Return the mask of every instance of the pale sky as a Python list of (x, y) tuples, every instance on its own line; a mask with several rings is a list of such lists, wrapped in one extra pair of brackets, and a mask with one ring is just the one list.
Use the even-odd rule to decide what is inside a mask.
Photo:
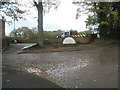
[[(61, 30), (65, 30), (65, 31), (73, 29), (74, 30), (82, 31), (86, 30), (86, 25), (84, 21), (86, 20), (87, 16), (88, 15), (83, 15), (78, 19), (76, 21), (75, 17), (76, 19), (76, 6), (72, 4), (72, 1), (74, 0), (61, 0), (61, 3), (59, 7), (58, 6), (58, 10), (56, 10), (52, 8), (49, 13), (46, 13), (43, 18), (43, 29), (49, 31), (54, 31), (59, 29)], [(16, 29), (20, 27), (25, 26), (30, 28), (37, 27), (37, 18), (35, 19), (33, 19), (33, 16), (37, 16), (37, 10), (30, 8), (33, 10), (31, 10), (33, 14), (32, 15), (24, 16), (27, 17), (27, 20), (19, 20), (17, 23), (17, 20), (15, 24), (16, 28), (15, 26)], [(14, 26), (13, 25), (9, 26), (10, 25), (6, 24), (6, 35), (10, 35), (9, 34), (14, 28)]]

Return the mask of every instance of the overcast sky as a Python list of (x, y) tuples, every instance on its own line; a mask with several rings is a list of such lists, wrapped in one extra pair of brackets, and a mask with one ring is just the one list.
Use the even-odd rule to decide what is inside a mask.
[[(52, 9), (51, 8), (50, 12), (45, 14), (43, 18), (43, 26), (44, 30), (50, 31), (51, 29), (51, 31), (60, 29), (61, 30), (67, 30), (65, 31), (73, 29), (75, 30), (82, 31), (86, 30), (86, 25), (84, 21), (86, 20), (87, 16), (88, 15), (83, 15), (78, 19), (76, 21), (75, 17), (76, 19), (75, 15), (76, 17), (76, 6), (72, 4), (72, 1), (74, 0), (61, 0), (61, 3), (59, 7), (58, 6), (58, 10)], [(17, 23), (17, 20), (15, 24), (16, 28), (15, 26), (16, 29), (20, 27), (25, 26), (30, 28), (37, 27), (37, 18), (35, 19), (33, 19), (33, 16), (37, 16), (37, 10), (30, 8), (33, 10), (31, 10), (33, 14), (25, 17), (27, 17), (27, 20), (19, 20)], [(6, 24), (6, 35), (10, 35), (9, 34), (14, 28), (14, 26), (12, 25), (8, 26), (10, 25)]]

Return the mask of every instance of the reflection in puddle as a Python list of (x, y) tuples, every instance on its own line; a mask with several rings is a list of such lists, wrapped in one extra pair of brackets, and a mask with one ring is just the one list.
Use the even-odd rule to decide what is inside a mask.
[[(72, 66), (66, 67), (60, 67), (65, 65), (62, 64), (64, 63), (61, 63), (58, 68), (53, 68), (53, 67), (48, 69), (48, 70), (45, 71), (45, 73), (49, 75), (60, 76), (66, 72), (69, 72), (77, 70), (77, 69), (86, 67), (88, 64), (87, 63), (83, 63), (79, 65)], [(41, 69), (31, 67), (26, 69), (28, 70), (27, 71), (31, 73), (41, 73), (44, 71), (39, 70)]]
[(38, 72), (36, 73), (41, 72), (43, 72), (39, 69), (30, 67), (30, 68), (27, 69), (28, 72), (33, 73)]
[[(74, 71), (80, 68), (84, 68), (89, 64), (85, 63), (82, 63), (82, 64), (69, 67), (64, 67), (58, 68), (53, 70), (52, 68), (50, 71), (50, 69), (45, 72), (50, 75), (60, 76), (66, 72)], [(61, 65), (63, 65), (62, 63)]]
[(33, 73), (40, 75), (44, 75), (43, 74), (53, 78), (56, 79), (54, 78), (59, 78), (64, 76), (64, 74), (65, 76), (67, 72), (68, 73), (73, 72), (82, 68), (85, 68), (88, 64), (88, 62), (85, 62), (79, 63), (79, 60), (77, 64), (76, 63), (72, 63), (72, 62), (68, 64), (64, 63), (61, 63), (57, 65), (58, 66), (52, 65), (50, 64), (48, 68), (42, 68), (42, 70), (37, 68), (31, 67), (26, 69), (28, 72)]

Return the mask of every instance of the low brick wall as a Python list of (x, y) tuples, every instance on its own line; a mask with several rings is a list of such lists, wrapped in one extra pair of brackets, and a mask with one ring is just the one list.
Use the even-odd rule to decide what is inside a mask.
[[(74, 38), (78, 44), (81, 43), (88, 43), (94, 40), (95, 38), (96, 40), (96, 35), (92, 35), (94, 36), (86, 37), (78, 37)], [(44, 43), (45, 44), (61, 44), (63, 39), (64, 38), (45, 38)], [(2, 40), (2, 45), (4, 49), (6, 47), (9, 46), (10, 43), (14, 43), (14, 40), (16, 40), (12, 37), (8, 37)], [(37, 43), (40, 41), (38, 40), (25, 40), (17, 39), (17, 43)]]
[(37, 43), (39, 41), (37, 40), (17, 40), (18, 43)]
[(3, 50), (9, 46), (10, 44), (11, 43), (9, 38), (6, 38), (2, 39), (2, 50)]
[[(62, 39), (60, 38), (48, 38), (44, 40), (47, 42), (54, 43), (60, 43)], [(39, 40), (17, 40), (18, 43), (35, 43), (39, 42)]]
[(90, 34), (92, 35), (88, 35), (88, 37), (76, 37), (75, 39), (78, 44), (82, 44), (89, 43), (93, 41), (97, 38), (97, 35), (95, 34)]
[(63, 38), (49, 38), (48, 41), (52, 43), (61, 43), (62, 39)]

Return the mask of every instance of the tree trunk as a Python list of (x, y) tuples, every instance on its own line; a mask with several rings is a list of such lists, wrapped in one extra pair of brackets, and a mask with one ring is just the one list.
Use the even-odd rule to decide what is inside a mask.
[(43, 42), (44, 38), (43, 33), (43, 11), (42, 0), (41, 1), (39, 0), (38, 7), (38, 26), (39, 40), (39, 45), (40, 47), (43, 46)]

